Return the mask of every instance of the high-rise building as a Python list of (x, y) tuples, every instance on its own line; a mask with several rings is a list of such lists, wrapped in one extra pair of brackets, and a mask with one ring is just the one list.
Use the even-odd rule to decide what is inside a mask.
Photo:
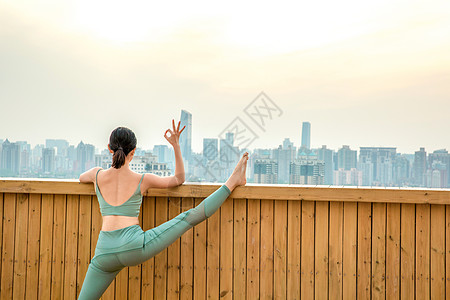
[[(167, 145), (155, 145), (153, 148), (153, 152), (157, 157), (158, 158), (157, 161), (161, 163), (166, 163), (169, 159), (169, 153), (170, 155), (169, 149)], [(181, 134), (184, 134), (184, 130), (183, 133)], [(185, 157), (182, 158), (185, 159)]]
[(57, 150), (56, 155), (61, 156), (67, 156), (67, 150), (69, 146), (69, 142), (63, 139), (46, 139), (46, 148), (56, 148)]
[(316, 185), (320, 185), (324, 184), (324, 162), (316, 159), (300, 160), (298, 159), (290, 164), (290, 184), (299, 184)]
[(260, 159), (259, 159), (255, 161), (254, 172), (254, 183), (271, 184), (277, 184), (278, 182), (278, 167), (276, 162), (272, 160)]
[[(395, 186), (394, 177), (394, 164), (396, 156), (396, 148), (390, 147), (360, 147), (359, 166), (358, 165), (359, 170), (363, 171), (363, 177), (366, 177), (363, 181), (363, 185), (390, 186)], [(369, 169), (373, 173), (370, 175), (366, 173)], [(371, 180), (367, 182), (367, 177), (371, 178)]]
[(428, 163), (429, 169), (439, 170), (439, 172), (443, 174), (441, 175), (440, 175), (442, 183), (441, 183), (439, 187), (441, 188), (445, 188), (450, 187), (450, 155), (446, 149), (440, 149), (434, 151), (428, 155)]
[(413, 178), (415, 185), (420, 186), (425, 186), (425, 175), (427, 168), (427, 159), (426, 152), (424, 147), (421, 147), (420, 150), (415, 152), (413, 167)]
[(44, 148), (42, 151), (42, 172), (46, 175), (52, 175), (55, 171), (55, 148), (51, 147), (53, 148)]
[(287, 146), (287, 148), (282, 148), (281, 144), (278, 149), (274, 149), (273, 154), (273, 159), (277, 162), (278, 168), (278, 183), (283, 184), (288, 184), (290, 179), (290, 165), (295, 159), (296, 153), (296, 149), (292, 147), (292, 144), (288, 143), (282, 143)]
[(341, 169), (334, 171), (334, 185), (342, 185), (361, 186), (362, 184), (362, 176), (363, 172), (360, 170), (355, 169), (357, 168), (352, 168), (351, 170), (347, 170)]
[(220, 139), (220, 162), (221, 168), (220, 179), (225, 180), (230, 175), (234, 168), (237, 162), (239, 161), (240, 157), (239, 147), (234, 146), (234, 132), (227, 132), (225, 135), (225, 139)]
[(343, 145), (343, 147), (338, 150), (337, 155), (337, 169), (351, 170), (352, 168), (356, 168), (357, 166), (357, 151), (355, 150), (351, 150), (349, 146), (347, 145)]
[(311, 126), (310, 122), (303, 122), (302, 125), (302, 137), (301, 148), (311, 149), (310, 148), (311, 130)]
[(192, 149), (192, 114), (185, 110), (181, 110), (180, 125), (180, 130), (185, 126), (186, 126), (180, 136), (180, 141), (179, 139), (182, 156), (185, 159), (189, 161), (191, 157)]
[(2, 150), (1, 155), (0, 168), (3, 174), (7, 176), (14, 176), (18, 175), (20, 166), (20, 145), (16, 143), (11, 143), (7, 138), (2, 144)]
[(318, 154), (318, 160), (323, 161), (324, 163), (324, 184), (331, 185), (333, 184), (334, 167), (333, 160), (333, 153), (334, 151), (330, 149), (327, 149), (326, 145), (323, 145), (322, 148), (321, 148), (317, 150)]
[(397, 186), (406, 186), (410, 185), (411, 177), (411, 172), (410, 161), (405, 155), (397, 153), (397, 155), (394, 162), (394, 182), (395, 182)]
[(89, 169), (93, 167), (95, 162), (95, 148), (93, 145), (89, 144), (85, 144), (81, 141), (78, 145), (76, 151), (77, 155), (76, 166), (76, 172), (82, 173)]
[(209, 161), (214, 160), (218, 160), (218, 139), (216, 138), (204, 138), (203, 141), (203, 156), (205, 160)]

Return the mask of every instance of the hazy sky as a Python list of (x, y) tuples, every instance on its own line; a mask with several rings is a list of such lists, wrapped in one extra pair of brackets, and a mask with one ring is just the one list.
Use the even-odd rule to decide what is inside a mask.
[(450, 0), (413, 1), (397, 0), (362, 1), (229, 1), (217, 3), (210, 1), (48, 1), (0, 1), (0, 139), (26, 140), (32, 144), (44, 143), (46, 138), (63, 138), (76, 145), (81, 140), (101, 148), (106, 147), (110, 133), (116, 126), (128, 126), (137, 133), (139, 147), (148, 148), (155, 144), (168, 144), (163, 135), (173, 119), (179, 121), (181, 108), (193, 113), (193, 151), (201, 151), (203, 138), (216, 137), (236, 116), (251, 124), (243, 110), (262, 90), (283, 110), (281, 116), (275, 116), (267, 124), (265, 132), (252, 125), (258, 137), (249, 148), (277, 147), (287, 136), (299, 147), (301, 139), (301, 125), (303, 121), (311, 121), (311, 147), (325, 145), (336, 150), (344, 144), (358, 150), (360, 146), (378, 146), (397, 147), (398, 152), (412, 153), (422, 147), (429, 151), (450, 147)]

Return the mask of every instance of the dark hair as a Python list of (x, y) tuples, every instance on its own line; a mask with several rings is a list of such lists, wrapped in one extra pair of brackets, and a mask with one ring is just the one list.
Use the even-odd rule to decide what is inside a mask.
[(112, 167), (118, 169), (125, 164), (125, 159), (128, 154), (136, 147), (137, 141), (136, 137), (133, 131), (125, 127), (118, 127), (111, 132), (109, 144), (110, 148), (114, 151), (112, 163)]

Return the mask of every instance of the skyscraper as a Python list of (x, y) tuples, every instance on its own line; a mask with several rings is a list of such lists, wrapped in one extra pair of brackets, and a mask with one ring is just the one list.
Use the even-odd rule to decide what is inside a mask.
[(186, 127), (183, 131), (180, 136), (180, 146), (183, 159), (188, 160), (190, 160), (192, 151), (192, 118), (192, 114), (185, 110), (181, 110), (180, 125), (180, 131), (185, 125)]
[(303, 122), (302, 125), (302, 138), (301, 147), (303, 148), (310, 149), (311, 128), (311, 126), (310, 122)]
[(218, 158), (218, 142), (217, 138), (204, 138), (203, 141), (203, 155), (204, 159), (209, 160), (217, 160)]
[(327, 149), (326, 145), (323, 145), (322, 148), (318, 149), (318, 160), (323, 161), (324, 163), (324, 184), (327, 184), (332, 185), (333, 183), (333, 172), (334, 168), (333, 163), (333, 150), (329, 149)]
[(413, 167), (413, 175), (414, 183), (419, 186), (424, 186), (425, 184), (425, 176), (424, 178), (427, 168), (427, 159), (426, 152), (424, 147), (421, 147), (420, 150), (415, 152)]
[(344, 145), (343, 147), (338, 150), (337, 160), (338, 158), (337, 165), (338, 169), (351, 170), (352, 168), (356, 168), (357, 164), (357, 151), (355, 150), (351, 150), (348, 145)]

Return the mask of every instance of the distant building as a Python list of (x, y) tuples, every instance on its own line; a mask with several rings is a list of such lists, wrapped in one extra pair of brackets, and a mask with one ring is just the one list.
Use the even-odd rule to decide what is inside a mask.
[[(363, 171), (363, 177), (367, 176), (372, 179), (368, 182), (364, 182), (363, 186), (364, 185), (389, 186), (395, 186), (394, 177), (394, 164), (396, 156), (396, 148), (390, 147), (360, 147), (360, 153), (359, 164), (358, 169)], [(371, 176), (366, 173), (369, 168), (372, 172)], [(371, 165), (370, 167), (367, 165)]]
[(357, 167), (357, 151), (355, 150), (351, 150), (349, 146), (347, 145), (343, 145), (343, 147), (338, 150), (337, 155), (337, 169), (350, 170)]
[[(184, 159), (189, 160), (191, 159), (192, 147), (192, 114), (185, 110), (182, 110), (181, 113), (179, 130), (180, 130), (185, 126), (186, 126), (180, 136), (180, 141), (179, 139), (181, 152)], [(175, 124), (176, 127), (179, 124)]]
[[(428, 155), (428, 166), (429, 166), (428, 170), (439, 170), (440, 176), (440, 181), (439, 188), (445, 188), (450, 187), (450, 155), (446, 149), (440, 149), (434, 151)], [(428, 178), (426, 182), (429, 182)], [(429, 176), (426, 177), (429, 178)], [(437, 185), (439, 184), (434, 184)]]
[(85, 144), (81, 141), (78, 145), (76, 149), (77, 160), (76, 161), (75, 168), (76, 172), (81, 173), (82, 173), (91, 168), (94, 167), (95, 159), (95, 148), (93, 145), (89, 144)]
[(362, 171), (355, 168), (350, 169), (352, 170), (348, 170), (340, 169), (334, 172), (334, 185), (344, 185), (357, 186), (361, 186), (363, 183), (363, 173)]
[(167, 168), (167, 163), (161, 163), (157, 162), (157, 157), (148, 152), (145, 156), (134, 156), (132, 160), (129, 165), (131, 170), (140, 174), (149, 173), (155, 174), (159, 176), (171, 176), (171, 170)]
[(303, 148), (310, 149), (311, 131), (311, 126), (310, 122), (303, 122), (302, 125), (302, 137), (301, 148)]
[(319, 185), (324, 185), (324, 162), (316, 159), (310, 159), (308, 160), (296, 160), (290, 164), (290, 184), (296, 184)]
[(218, 160), (219, 156), (218, 155), (218, 139), (216, 138), (204, 138), (203, 141), (203, 156), (204, 160), (209, 161), (214, 160)]
[(397, 155), (394, 162), (394, 182), (395, 182), (397, 186), (407, 186), (411, 185), (411, 169), (410, 162), (406, 155), (398, 154)]
[(333, 180), (334, 173), (333, 153), (334, 151), (330, 149), (327, 149), (326, 145), (323, 145), (322, 148), (321, 148), (317, 150), (318, 156), (318, 160), (323, 161), (324, 163), (324, 184), (328, 185), (332, 185), (334, 181)]
[(290, 165), (295, 159), (296, 154), (296, 150), (291, 143), (285, 141), (283, 144), (287, 146), (287, 148), (283, 148), (279, 145), (278, 149), (274, 149), (273, 154), (273, 159), (277, 162), (278, 168), (278, 183), (283, 184), (288, 184), (290, 180)]
[(277, 184), (278, 182), (278, 167), (277, 162), (276, 162), (272, 160), (259, 159), (255, 161), (254, 179), (254, 183), (269, 184)]
[(427, 168), (427, 159), (425, 148), (421, 147), (420, 150), (415, 152), (413, 168), (413, 179), (416, 186), (425, 186), (425, 175)]
[[(167, 145), (155, 145), (153, 148), (153, 154), (157, 156), (157, 162), (163, 163), (167, 163), (169, 160), (170, 153), (169, 149)], [(187, 159), (183, 156), (183, 153), (182, 152), (183, 159)], [(184, 130), (182, 134), (181, 137), (184, 133)], [(185, 131), (187, 129), (186, 127)]]
[(11, 143), (7, 138), (2, 144), (1, 158), (0, 163), (0, 168), (3, 174), (7, 176), (17, 176), (19, 172), (20, 166), (20, 145), (16, 143)]
[(56, 151), (55, 155), (60, 156), (67, 156), (67, 150), (69, 146), (69, 142), (63, 139), (46, 139), (46, 143), (45, 144), (46, 148), (55, 148), (57, 149), (57, 153)]
[(44, 148), (42, 151), (42, 171), (44, 175), (53, 175), (55, 171), (55, 149), (53, 148)]

